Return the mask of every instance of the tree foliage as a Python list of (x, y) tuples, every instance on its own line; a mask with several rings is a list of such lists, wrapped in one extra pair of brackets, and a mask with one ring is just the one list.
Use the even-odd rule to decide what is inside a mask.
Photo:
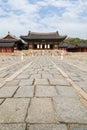
[(87, 40), (82, 39), (78, 38), (68, 38), (64, 40), (65, 43), (72, 44), (76, 44), (83, 43), (87, 43)]

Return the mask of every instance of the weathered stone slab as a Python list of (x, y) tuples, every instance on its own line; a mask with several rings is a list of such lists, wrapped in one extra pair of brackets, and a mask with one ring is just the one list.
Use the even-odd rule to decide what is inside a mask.
[(21, 86), (26, 86), (33, 85), (33, 81), (35, 80), (31, 79), (22, 79), (19, 84)]
[(51, 74), (42, 73), (42, 78), (44, 79), (48, 79), (49, 78), (53, 79), (53, 75)]
[(31, 70), (29, 73), (30, 75), (37, 74), (37, 70)]
[(64, 77), (60, 74), (55, 74), (54, 72), (53, 77), (54, 75), (54, 79), (58, 79), (63, 78), (64, 80)]
[(79, 97), (75, 91), (72, 87), (67, 87), (61, 86), (63, 87), (56, 86), (57, 89), (60, 95), (63, 96), (68, 97), (79, 98)]
[(36, 88), (36, 92), (35, 96), (38, 97), (53, 97), (57, 96), (57, 92), (54, 86), (37, 86)]
[(87, 130), (87, 125), (71, 125), (70, 130)]
[(23, 123), (21, 124), (0, 124), (0, 130), (25, 130), (26, 126), (27, 125)]
[(57, 113), (58, 121), (62, 122), (75, 123), (87, 123), (87, 110), (80, 101), (74, 98), (70, 98), (60, 97), (56, 97), (58, 98), (54, 98), (54, 102), (55, 108)]
[(9, 86), (5, 86), (1, 88), (0, 91), (0, 97), (12, 97), (12, 96), (15, 92), (17, 90), (18, 86), (11, 86), (7, 87)]
[(52, 104), (51, 99), (43, 98), (35, 98), (33, 99), (32, 99), (30, 107), (28, 111), (28, 115), (26, 121), (30, 123), (55, 123), (56, 121), (56, 119), (55, 112), (54, 112)]
[(30, 75), (28, 74), (21, 74), (16, 77), (18, 79), (26, 79), (30, 77)]
[(17, 77), (17, 76), (30, 66), (32, 62), (27, 63), (29, 64), (26, 63), (26, 65), (22, 64), (18, 65), (20, 66), (15, 66), (12, 70), (13, 72), (13, 69), (15, 73), (10, 73), (10, 77), (9, 77), (4, 81), (10, 81)]
[(87, 91), (87, 79), (84, 81), (77, 82), (75, 83), (79, 85), (78, 86), (84, 90), (86, 93)]
[(39, 79), (35, 78), (35, 84), (38, 85), (49, 85), (49, 83), (47, 79)]
[(59, 125), (53, 124), (43, 124), (41, 125), (30, 125), (30, 126), (29, 130), (68, 130), (66, 125), (60, 124)]
[(14, 86), (18, 85), (19, 81), (20, 80), (14, 80), (6, 82), (6, 86)]
[(49, 80), (51, 85), (58, 85), (65, 86), (69, 86), (71, 84), (67, 83), (69, 82), (64, 79), (65, 78), (61, 78), (59, 79), (55, 79), (51, 80), (53, 79)]
[(7, 76), (8, 74), (6, 72), (2, 72), (0, 75), (0, 78), (3, 78)]
[(82, 78), (78, 77), (71, 76), (71, 79), (74, 81), (78, 81), (78, 83), (81, 79)]
[(33, 97), (34, 93), (34, 86), (22, 86), (24, 87), (20, 87), (17, 92), (16, 91), (15, 97)]
[(22, 99), (24, 98), (20, 99), (18, 99), (14, 98), (16, 99), (11, 98), (10, 99), (6, 99), (6, 100), (0, 107), (0, 123), (11, 123), (18, 122), (16, 123), (20, 122), (24, 122), (24, 121), (26, 114), (29, 102), (29, 99), (24, 99), (26, 98)]
[(3, 99), (0, 99), (0, 105), (3, 101)]
[(41, 74), (33, 74), (33, 76), (32, 74), (30, 78), (32, 79), (39, 78), (40, 79), (41, 78)]
[(2, 82), (0, 79), (0, 88), (5, 85), (5, 81)]

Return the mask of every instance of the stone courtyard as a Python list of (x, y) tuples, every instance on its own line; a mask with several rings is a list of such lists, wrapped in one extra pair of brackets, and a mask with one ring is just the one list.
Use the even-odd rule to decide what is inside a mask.
[(64, 56), (62, 60), (60, 55), (47, 55), (27, 56), (25, 55), (23, 60), (22, 61), (20, 56), (0, 56), (0, 130), (87, 130), (87, 53), (71, 53), (73, 54), (64, 55)]

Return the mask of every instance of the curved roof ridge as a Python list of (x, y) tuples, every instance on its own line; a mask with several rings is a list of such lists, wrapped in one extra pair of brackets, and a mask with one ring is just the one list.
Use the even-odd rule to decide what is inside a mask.
[(47, 35), (48, 34), (56, 34), (56, 32), (30, 32), (30, 34), (40, 34), (38, 35), (43, 34), (41, 35), (45, 34)]
[[(1, 39), (19, 39), (14, 35), (12, 35), (9, 31), (8, 34)], [(11, 38), (8, 38), (9, 37)]]
[(26, 39), (28, 40), (41, 39), (39, 40), (44, 39), (64, 39), (68, 36), (64, 35), (59, 35), (59, 32), (58, 31), (52, 32), (33, 32), (29, 31), (28, 35), (24, 36), (20, 36), (21, 38), (26, 40)]

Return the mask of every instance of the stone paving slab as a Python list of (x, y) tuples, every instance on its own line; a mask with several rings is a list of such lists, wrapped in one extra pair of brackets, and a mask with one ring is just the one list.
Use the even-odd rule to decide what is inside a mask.
[(24, 122), (24, 121), (26, 114), (29, 102), (29, 99), (24, 99), (26, 98), (22, 99), (24, 98), (20, 99), (21, 98), (17, 99), (9, 98), (11, 99), (6, 99), (6, 101), (4, 101), (4, 102), (0, 107), (0, 123), (13, 123), (18, 122), (16, 123), (20, 122)]
[(76, 124), (78, 125), (72, 125), (70, 126), (70, 130), (87, 130), (87, 125), (80, 125)]
[(22, 123), (23, 124), (0, 124), (0, 130), (25, 130), (26, 128), (26, 124)]
[(52, 74), (42, 74), (42, 78), (45, 79), (46, 77), (46, 79), (50, 78), (53, 79), (54, 78)]
[(33, 74), (33, 76), (32, 74), (30, 78), (32, 79), (39, 78), (40, 79), (41, 78), (41, 74)]
[(7, 73), (6, 72), (2, 72), (0, 75), (0, 78), (3, 78), (7, 76)]
[(31, 70), (29, 73), (30, 75), (37, 74), (37, 70)]
[(71, 79), (74, 81), (78, 81), (78, 82), (82, 80), (80, 79), (82, 78), (78, 77), (71, 76)]
[(18, 85), (19, 81), (20, 80), (15, 80), (14, 78), (14, 80), (6, 82), (6, 86), (14, 86)]
[(58, 96), (55, 86), (36, 86), (36, 92), (35, 96), (38, 97), (53, 97)]
[(2, 103), (4, 99), (0, 99), (0, 105)]
[(1, 88), (0, 91), (0, 97), (4, 97), (4, 98), (8, 97), (12, 97), (16, 90), (17, 90), (18, 86), (11, 86), (7, 87), (9, 86), (5, 86)]
[(52, 85), (58, 85), (65, 86), (69, 86), (71, 84), (67, 83), (69, 82), (62, 78), (58, 79), (50, 79), (49, 81), (51, 86)]
[(49, 85), (49, 83), (47, 79), (39, 79), (35, 78), (35, 84), (38, 85)]
[(11, 73), (10, 71), (10, 77), (9, 77), (4, 81), (10, 81), (14, 79), (15, 78), (26, 69), (33, 63), (31, 62), (30, 62), (27, 64), (28, 63), (24, 64), (23, 63), (18, 66), (16, 66), (12, 69), (8, 70), (11, 71), (13, 72)]
[(0, 79), (0, 88), (1, 88), (5, 85), (5, 81), (1, 81)]
[(30, 126), (29, 130), (68, 130), (66, 125), (60, 124), (59, 125), (55, 124), (42, 124), (40, 125), (30, 125)]
[(53, 123), (57, 122), (55, 113), (53, 108), (51, 99), (45, 98), (34, 98), (31, 100), (31, 104), (30, 107), (28, 111), (28, 115), (26, 121), (30, 123)]
[(60, 74), (55, 74), (54, 72), (53, 77), (54, 75), (54, 79), (62, 79), (60, 78), (64, 79), (64, 77)]
[(18, 79), (26, 79), (30, 77), (30, 75), (28, 74), (21, 74), (16, 77)]
[(23, 86), (19, 88), (14, 97), (33, 97), (34, 93), (34, 86)]
[(86, 93), (87, 91), (87, 80), (85, 81), (76, 82), (77, 86), (78, 84), (80, 88), (82, 88)]
[(22, 79), (19, 84), (19, 86), (26, 86), (33, 85), (34, 80), (32, 79)]
[(72, 87), (67, 87), (61, 86), (63, 87), (57, 86), (56, 87), (60, 95), (63, 96), (67, 97), (76, 98), (78, 99), (80, 97), (78, 95)]
[(86, 123), (87, 125), (87, 110), (80, 101), (74, 98), (59, 97), (55, 98), (54, 97), (54, 102), (55, 108), (57, 113), (58, 121), (68, 123)]

